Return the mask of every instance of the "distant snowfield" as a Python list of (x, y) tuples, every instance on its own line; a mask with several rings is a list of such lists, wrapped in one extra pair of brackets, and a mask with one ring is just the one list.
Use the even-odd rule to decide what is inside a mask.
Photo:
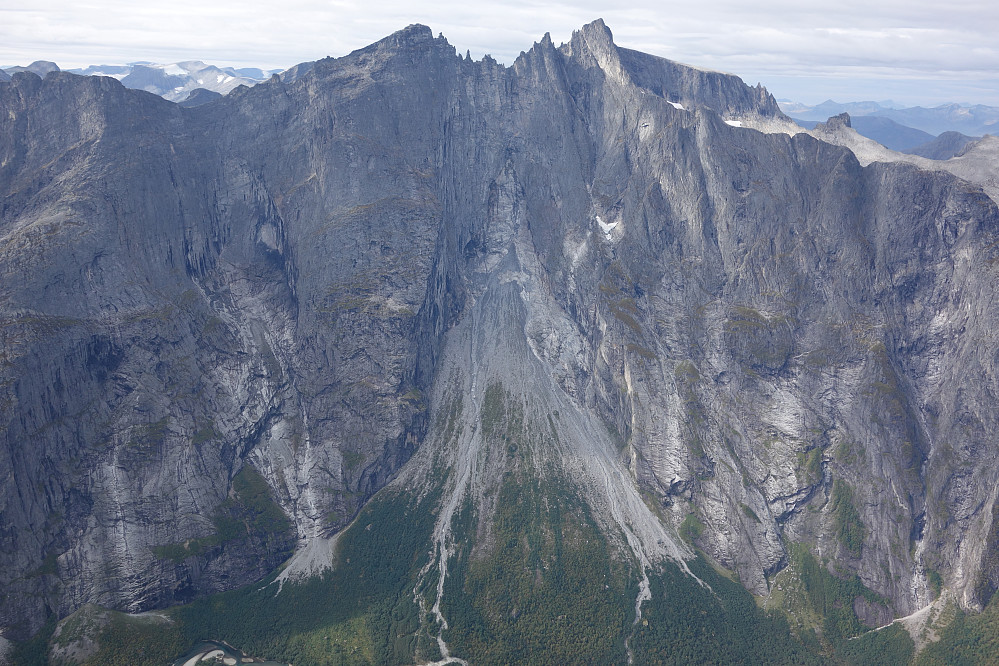
[[(175, 102), (185, 101), (195, 89), (201, 88), (224, 95), (241, 85), (253, 86), (284, 70), (263, 70), (256, 68), (244, 68), (220, 67), (197, 60), (163, 64), (144, 62), (136, 62), (125, 65), (109, 65), (105, 64), (65, 70), (70, 73), (86, 76), (105, 76), (117, 79), (128, 88), (144, 90), (158, 95)], [(36, 63), (31, 66), (39, 75), (54, 68), (59, 69), (54, 63)], [(39, 64), (46, 66), (38, 69)]]
[(224, 95), (241, 85), (252, 86), (270, 77), (274, 72), (258, 70), (235, 70), (231, 68), (223, 68), (200, 61), (185, 61), (185, 62), (166, 64), (134, 64), (126, 74), (116, 76), (126, 87), (142, 89), (159, 95), (171, 101), (179, 102), (185, 100), (193, 90), (201, 88)]

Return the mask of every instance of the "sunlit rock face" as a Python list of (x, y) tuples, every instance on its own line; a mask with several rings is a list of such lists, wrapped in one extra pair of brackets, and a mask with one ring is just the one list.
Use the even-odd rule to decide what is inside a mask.
[(547, 37), (509, 66), (463, 58), (427, 28), (415, 25), (359, 51), (188, 109), (106, 78), (18, 73), (0, 88), (0, 627), (17, 639), (87, 603), (135, 611), (170, 605), (260, 578), (300, 547), (344, 528), (370, 496), (389, 483), (419, 495), (429, 482), (443, 488), (431, 550), (443, 581), (453, 537), (449, 521), (467, 505), (475, 507), (474, 554), (488, 551), (505, 475), (568, 483), (614, 552), (643, 571), (691, 556), (676, 530), (686, 520), (694, 544), (760, 595), (788, 562), (787, 544), (800, 542), (890, 601), (889, 616), (906, 614), (930, 602), (930, 570), (969, 607), (981, 606), (999, 586), (996, 526), (999, 212), (980, 187), (942, 172), (877, 161), (863, 168), (851, 151), (807, 136), (756, 131), (786, 124), (771, 95), (732, 76), (699, 70), (617, 47), (599, 20), (558, 48)]

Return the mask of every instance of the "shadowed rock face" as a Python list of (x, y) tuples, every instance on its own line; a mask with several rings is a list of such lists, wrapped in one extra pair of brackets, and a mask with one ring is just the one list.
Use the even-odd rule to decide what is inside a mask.
[(910, 149), (907, 153), (937, 160), (947, 160), (962, 155), (968, 148), (973, 146), (978, 139), (953, 131), (948, 131), (928, 142)]
[[(399, 479), (417, 491), (429, 470), (456, 477), (449, 500), (496, 501), (487, 439), (476, 433), (488, 387), (500, 386), (539, 420), (561, 414), (545, 456), (577, 479), (599, 519), (641, 563), (687, 552), (668, 535), (691, 512), (705, 525), (696, 544), (759, 594), (787, 561), (782, 540), (803, 542), (886, 597), (902, 615), (928, 603), (928, 568), (972, 607), (994, 592), (997, 399), (996, 287), (999, 270), (999, 212), (982, 190), (948, 174), (881, 162), (862, 168), (851, 152), (804, 135), (764, 134), (723, 122), (780, 115), (772, 96), (727, 75), (698, 70), (616, 47), (599, 20), (557, 49), (547, 37), (511, 65), (464, 59), (426, 27), (413, 26), (344, 58), (319, 61), (293, 81), (272, 80), (189, 110), (105, 78), (20, 73), (0, 87), (0, 584), (0, 625), (14, 638), (87, 603), (132, 610), (160, 607), (256, 579), (287, 558), (296, 544), (336, 532), (427, 443), (458, 448), (415, 458)], [(470, 407), (457, 425), (433, 418), (458, 392)]]
[(221, 93), (201, 88), (193, 90), (183, 101), (178, 102), (179, 106), (190, 108), (211, 102), (222, 97)]

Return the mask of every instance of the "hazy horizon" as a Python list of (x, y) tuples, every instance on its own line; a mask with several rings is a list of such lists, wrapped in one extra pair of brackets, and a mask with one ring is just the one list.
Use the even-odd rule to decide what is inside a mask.
[(294, 0), (276, 11), (259, 3), (237, 5), (221, 2), (208, 6), (187, 0), (141, 5), (105, 0), (80, 5), (57, 0), (40, 9), (0, 8), (0, 65), (7, 67), (49, 59), (64, 69), (145, 61), (164, 64), (194, 59), (221, 66), (280, 69), (329, 56), (338, 57), (376, 41), (412, 23), (421, 23), (444, 35), (460, 54), (469, 51), (476, 60), (488, 54), (507, 66), (548, 31), (557, 45), (570, 39), (572, 31), (601, 16), (614, 33), (616, 44), (693, 65), (737, 74), (750, 86), (760, 82), (776, 97), (814, 105), (830, 99), (842, 102), (891, 99), (904, 106), (934, 106), (950, 102), (999, 106), (999, 52), (994, 37), (999, 28), (999, 10), (983, 2), (963, 2), (941, 11), (939, 3), (849, 0), (815, 9), (782, 0), (763, 7), (723, 0), (688, 5), (636, 0), (629, 9), (611, 10), (589, 0), (572, 2), (429, 3), (374, 0), (361, 6), (339, 1)]

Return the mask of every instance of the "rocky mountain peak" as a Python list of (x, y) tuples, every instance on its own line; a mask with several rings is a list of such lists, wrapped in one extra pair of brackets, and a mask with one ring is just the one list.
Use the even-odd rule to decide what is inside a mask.
[(837, 115), (830, 117), (826, 122), (821, 124), (822, 128), (830, 131), (834, 131), (839, 128), (852, 128), (852, 122), (849, 113), (844, 112)]
[(614, 45), (612, 32), (602, 18), (597, 18), (573, 33), (578, 34), (591, 45), (601, 45), (604, 49)]
[(61, 70), (55, 62), (39, 60), (33, 62), (27, 66), (19, 66), (8, 68), (6, 71), (11, 75), (18, 72), (30, 72), (42, 77), (51, 72), (57, 72)]
[(618, 52), (618, 47), (614, 44), (612, 33), (602, 19), (598, 19), (573, 32), (569, 42), (562, 46), (563, 52), (586, 67), (594, 65), (605, 71), (610, 77), (624, 82), (625, 74), (621, 68)]
[(434, 40), (433, 32), (430, 27), (422, 24), (412, 24), (390, 35), (380, 41), (403, 45), (403, 44), (414, 45), (430, 42)]

